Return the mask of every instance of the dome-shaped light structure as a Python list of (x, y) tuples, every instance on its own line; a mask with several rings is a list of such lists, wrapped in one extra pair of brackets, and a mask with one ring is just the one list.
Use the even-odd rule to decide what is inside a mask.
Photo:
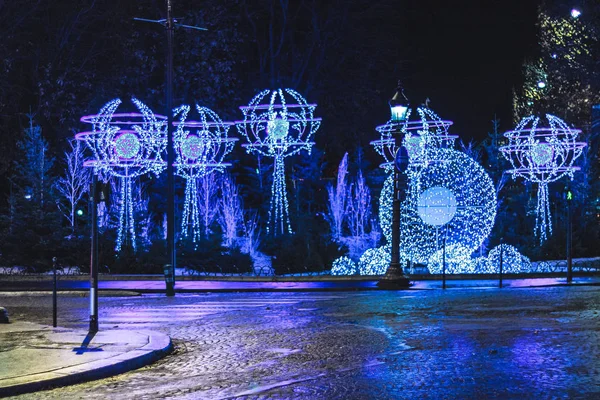
[(510, 161), (513, 168), (507, 171), (512, 174), (513, 178), (521, 177), (538, 185), (535, 235), (540, 237), (540, 244), (547, 239), (547, 234), (552, 232), (547, 184), (556, 181), (566, 176), (572, 179), (575, 171), (580, 169), (572, 164), (580, 156), (586, 143), (576, 141), (581, 130), (570, 128), (562, 119), (550, 114), (546, 114), (544, 122), (540, 117), (532, 116), (526, 117), (518, 124), (514, 130), (506, 132), (504, 136), (509, 140), (508, 145), (501, 147), (500, 150), (506, 159)]
[(231, 164), (225, 162), (225, 158), (232, 150), (237, 138), (228, 137), (229, 128), (233, 123), (225, 122), (213, 111), (207, 108), (195, 105), (199, 116), (198, 120), (187, 120), (190, 109), (189, 105), (183, 105), (174, 110), (175, 118), (180, 120), (173, 123), (176, 128), (173, 138), (176, 157), (175, 165), (178, 175), (186, 179), (185, 197), (181, 228), (184, 237), (188, 236), (191, 227), (192, 233), (192, 240), (196, 243), (200, 238), (200, 231), (199, 208), (197, 192), (197, 179), (213, 172), (221, 172)]
[(305, 150), (310, 152), (314, 143), (312, 137), (319, 127), (321, 119), (313, 116), (317, 104), (310, 104), (297, 92), (291, 89), (277, 89), (275, 90), (265, 90), (256, 95), (248, 105), (240, 107), (244, 115), (244, 120), (235, 122), (238, 130), (248, 142), (242, 145), (251, 153), (274, 158), (274, 171), (270, 206), (268, 231), (274, 234), (293, 233), (289, 217), (284, 159)]
[(162, 157), (166, 146), (166, 137), (167, 117), (160, 115), (155, 115), (147, 106), (133, 97), (132, 101), (140, 112), (114, 113), (121, 103), (121, 99), (115, 99), (106, 104), (101, 110), (99, 114), (84, 116), (81, 121), (92, 125), (92, 130), (78, 133), (76, 139), (84, 141), (93, 154), (93, 158), (84, 162), (85, 166), (94, 168), (94, 173), (98, 174), (105, 180), (112, 176), (120, 179), (120, 194), (121, 198), (119, 214), (119, 223), (116, 250), (120, 251), (123, 242), (129, 232), (131, 239), (132, 248), (136, 248), (133, 213), (132, 190), (131, 179), (152, 172), (157, 175), (167, 166)]
[(424, 167), (431, 158), (426, 149), (452, 148), (457, 137), (448, 133), (448, 128), (452, 125), (452, 121), (443, 120), (434, 112), (426, 106), (420, 106), (415, 110), (407, 109), (404, 120), (396, 120), (392, 119), (385, 124), (375, 127), (381, 136), (370, 143), (385, 161), (379, 166), (387, 171), (392, 171), (394, 158), (399, 145), (404, 145), (407, 149), (413, 169)]

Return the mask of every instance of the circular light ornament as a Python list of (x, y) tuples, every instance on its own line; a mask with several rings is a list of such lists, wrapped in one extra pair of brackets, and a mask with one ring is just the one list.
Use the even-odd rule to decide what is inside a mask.
[(524, 117), (513, 131), (504, 132), (504, 136), (508, 139), (508, 145), (499, 148), (503, 155), (512, 164), (512, 169), (506, 171), (512, 174), (513, 179), (519, 177), (538, 185), (536, 216), (536, 222), (534, 234), (539, 237), (540, 244), (544, 242), (552, 231), (547, 183), (556, 181), (566, 176), (572, 179), (575, 171), (580, 169), (572, 164), (581, 155), (586, 143), (576, 141), (581, 130), (570, 128), (562, 119), (550, 114), (546, 114), (544, 119), (536, 116)]
[(456, 198), (452, 192), (445, 187), (436, 186), (427, 189), (419, 196), (418, 200), (417, 211), (424, 223), (434, 226), (442, 226), (451, 221), (457, 210), (457, 205)]
[(554, 157), (554, 153), (553, 148), (550, 144), (544, 143), (536, 143), (531, 147), (530, 152), (531, 161), (536, 165), (542, 167), (548, 164), (552, 161)]
[(281, 118), (276, 118), (268, 122), (267, 127), (268, 134), (270, 139), (274, 141), (283, 140), (287, 137), (289, 129), (289, 122)]
[(140, 151), (141, 147), (140, 142), (138, 138), (135, 134), (131, 133), (123, 133), (116, 138), (115, 143), (115, 149), (117, 156), (123, 159), (133, 159)]
[[(421, 264), (427, 264), (431, 256), (443, 247), (443, 236), (447, 228), (446, 246), (456, 245), (461, 248), (461, 252), (473, 252), (478, 249), (490, 233), (495, 220), (497, 199), (493, 182), (484, 169), (474, 160), (460, 151), (449, 149), (437, 149), (432, 156), (443, 161), (431, 163), (419, 173), (419, 192), (415, 197), (409, 196), (401, 205), (401, 216), (400, 227), (401, 231), (400, 252), (402, 259)], [(386, 180), (380, 196), (380, 205), (379, 216), (381, 228), (387, 241), (391, 242), (393, 186), (393, 178), (391, 174)], [(425, 219), (419, 214), (418, 199), (422, 198), (422, 204), (430, 204), (424, 199), (431, 198), (433, 206), (428, 208), (440, 212), (424, 215)], [(446, 221), (445, 226), (435, 225)]]
[(205, 152), (207, 142), (200, 139), (197, 135), (189, 134), (183, 141), (181, 146), (181, 150), (182, 156), (190, 160), (197, 160), (198, 158), (202, 158), (202, 156)]
[(274, 169), (267, 231), (276, 235), (292, 232), (289, 216), (289, 207), (285, 177), (285, 168), (284, 159), (305, 150), (310, 152), (314, 143), (312, 139), (315, 133), (320, 126), (321, 118), (314, 118), (314, 111), (317, 105), (308, 103), (299, 93), (291, 89), (277, 89), (275, 90), (265, 90), (256, 95), (247, 106), (239, 107), (244, 115), (244, 120), (235, 122), (239, 133), (248, 141), (243, 145), (249, 153), (274, 158)]
[(163, 158), (167, 143), (167, 117), (160, 115), (156, 115), (143, 103), (135, 98), (131, 99), (139, 112), (132, 112), (116, 113), (117, 109), (123, 102), (119, 99), (115, 99), (107, 103), (98, 114), (81, 117), (81, 122), (92, 124), (92, 130), (78, 133), (75, 139), (84, 141), (93, 154), (93, 158), (85, 161), (84, 166), (94, 168), (94, 173), (101, 175), (101, 179), (106, 180), (112, 177), (118, 178), (120, 195), (119, 222), (117, 233), (116, 251), (120, 251), (123, 241), (129, 241), (134, 249), (136, 248), (135, 231), (135, 222), (133, 217), (132, 180), (147, 173), (152, 172), (157, 175), (165, 169), (166, 163)]
[(174, 110), (174, 114), (179, 120), (173, 123), (176, 128), (173, 138), (176, 155), (175, 165), (178, 175), (186, 179), (185, 199), (181, 225), (182, 235), (186, 238), (192, 231), (192, 240), (195, 244), (201, 237), (201, 229), (199, 213), (198, 178), (214, 172), (222, 172), (232, 164), (225, 162), (225, 157), (232, 151), (237, 138), (232, 138), (227, 135), (232, 123), (225, 122), (213, 111), (207, 108), (196, 105), (196, 110), (199, 116), (198, 120), (188, 120), (188, 115), (191, 109), (190, 105), (182, 105)]

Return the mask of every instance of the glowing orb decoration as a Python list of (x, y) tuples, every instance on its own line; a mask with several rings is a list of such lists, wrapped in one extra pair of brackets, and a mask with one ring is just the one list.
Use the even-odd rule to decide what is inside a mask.
[(360, 275), (384, 275), (391, 261), (391, 245), (386, 245), (381, 247), (366, 250), (360, 258), (358, 265), (358, 270)]
[(139, 152), (141, 148), (140, 142), (137, 136), (131, 133), (124, 133), (116, 138), (114, 144), (116, 153), (118, 157), (125, 159), (133, 159)]
[(441, 226), (451, 221), (456, 213), (457, 207), (456, 198), (452, 192), (445, 187), (431, 187), (424, 191), (418, 198), (417, 211), (424, 223), (435, 226)]
[(530, 156), (533, 163), (538, 166), (544, 166), (548, 164), (553, 160), (554, 152), (552, 146), (546, 143), (538, 143), (533, 145), (529, 152), (531, 152)]
[(342, 256), (334, 261), (332, 265), (331, 271), (331, 275), (336, 275), (334, 276), (343, 275), (354, 275), (358, 273), (357, 265), (350, 258), (346, 256)]
[[(495, 220), (496, 210), (496, 197), (495, 188), (490, 177), (478, 163), (464, 153), (450, 149), (429, 150), (434, 158), (445, 161), (431, 163), (419, 172), (419, 181), (420, 193), (414, 198), (410, 194), (401, 205), (401, 233), (400, 252), (402, 260), (410, 260), (416, 263), (427, 264), (431, 256), (442, 248), (444, 234), (447, 228), (446, 243), (448, 247), (454, 245), (458, 246), (472, 253), (480, 246), (490, 233)], [(393, 186), (393, 177), (391, 174), (386, 180), (380, 196), (379, 218), (382, 231), (388, 242), (391, 242)], [(441, 227), (424, 222), (418, 211), (418, 203), (416, 199), (427, 198), (429, 194), (438, 194), (440, 207), (443, 211), (443, 218), (436, 222), (448, 219), (445, 226)]]
[(174, 144), (176, 155), (175, 165), (178, 175), (186, 179), (185, 199), (181, 227), (183, 237), (187, 237), (191, 229), (193, 242), (200, 240), (201, 232), (200, 228), (198, 188), (198, 178), (214, 172), (221, 172), (231, 164), (225, 162), (225, 157), (232, 151), (237, 138), (228, 137), (228, 132), (232, 123), (223, 122), (215, 112), (207, 108), (196, 105), (196, 110), (199, 116), (198, 120), (188, 120), (188, 115), (191, 109), (189, 105), (182, 105), (174, 110), (174, 116), (180, 120), (174, 123), (176, 130), (174, 134)]
[(313, 114), (317, 104), (310, 104), (298, 93), (291, 89), (278, 89), (274, 90), (264, 90), (254, 97), (247, 106), (239, 107), (244, 115), (244, 121), (236, 121), (236, 125), (239, 132), (247, 141), (243, 146), (250, 153), (274, 158), (274, 169), (270, 203), (269, 220), (267, 231), (275, 235), (292, 232), (289, 216), (284, 159), (305, 150), (310, 153), (313, 144), (312, 137), (320, 125), (321, 118), (315, 118)]
[(131, 98), (139, 112), (119, 113), (115, 112), (121, 103), (121, 99), (115, 99), (109, 102), (101, 109), (99, 114), (84, 116), (81, 121), (92, 125), (92, 130), (78, 133), (75, 139), (84, 141), (93, 154), (93, 158), (85, 161), (85, 166), (94, 168), (94, 173), (100, 175), (105, 181), (111, 177), (119, 178), (120, 203), (118, 232), (116, 246), (116, 250), (120, 251), (123, 241), (129, 241), (134, 249), (136, 248), (132, 195), (132, 179), (151, 172), (157, 175), (164, 170), (166, 164), (162, 157), (167, 144), (167, 117), (156, 115), (143, 103), (137, 99)]
[(547, 113), (543, 122), (540, 117), (530, 116), (523, 119), (514, 130), (503, 133), (509, 142), (499, 150), (510, 162), (513, 168), (508, 171), (513, 178), (520, 177), (530, 182), (538, 183), (535, 235), (539, 237), (540, 244), (547, 240), (548, 233), (552, 235), (552, 229), (547, 184), (556, 181), (566, 176), (572, 179), (574, 174), (579, 168), (573, 165), (574, 161), (580, 156), (586, 143), (576, 141), (581, 130), (570, 128), (562, 119)]
[(206, 139), (206, 136), (202, 139), (196, 135), (190, 134), (183, 141), (181, 145), (181, 150), (182, 156), (190, 160), (196, 160), (202, 157), (206, 150), (209, 144), (209, 140)]
[(273, 120), (268, 122), (267, 128), (268, 132), (269, 138), (274, 141), (283, 140), (287, 137), (289, 130), (289, 121), (285, 120), (281, 118), (276, 118)]
[(457, 137), (448, 133), (448, 128), (452, 125), (452, 121), (443, 120), (425, 105), (417, 108), (415, 113), (408, 109), (406, 121), (400, 122), (392, 120), (383, 125), (377, 126), (376, 130), (380, 133), (381, 138), (370, 143), (385, 161), (379, 166), (387, 171), (392, 171), (394, 158), (399, 144), (396, 139), (401, 137), (402, 143), (407, 149), (413, 169), (421, 168), (427, 165), (428, 161), (433, 161), (433, 154), (430, 154), (429, 149), (452, 148)]

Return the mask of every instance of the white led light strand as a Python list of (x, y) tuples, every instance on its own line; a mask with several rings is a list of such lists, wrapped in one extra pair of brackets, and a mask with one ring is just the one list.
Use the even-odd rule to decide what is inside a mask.
[[(305, 150), (310, 153), (313, 143), (312, 138), (320, 125), (321, 118), (315, 118), (313, 114), (316, 104), (310, 104), (298, 93), (291, 89), (278, 89), (272, 91), (266, 89), (254, 97), (247, 106), (240, 107), (244, 115), (244, 121), (236, 121), (237, 129), (247, 142), (243, 145), (247, 152), (274, 158), (274, 169), (270, 205), (268, 231), (276, 235), (286, 233), (293, 233), (289, 217), (289, 208), (285, 178), (285, 166), (284, 159)], [(286, 100), (286, 95), (291, 101)], [(268, 98), (268, 103), (264, 102)]]
[(223, 172), (225, 168), (232, 164), (225, 162), (225, 157), (231, 152), (237, 139), (228, 136), (229, 129), (232, 123), (225, 122), (213, 111), (205, 107), (195, 105), (200, 119), (196, 121), (187, 120), (190, 109), (189, 105), (182, 105), (174, 110), (174, 116), (179, 117), (179, 121), (174, 123), (176, 130), (174, 134), (174, 145), (176, 156), (175, 166), (179, 175), (186, 179), (185, 199), (181, 225), (182, 236), (188, 237), (191, 229), (194, 244), (201, 239), (201, 230), (199, 212), (198, 179), (208, 174), (216, 172)]
[(566, 176), (572, 179), (574, 172), (580, 169), (572, 164), (581, 155), (586, 143), (577, 142), (577, 137), (581, 130), (570, 128), (562, 119), (550, 114), (545, 114), (547, 125), (540, 125), (541, 119), (535, 116), (524, 117), (514, 130), (506, 132), (504, 135), (509, 141), (508, 145), (501, 147), (500, 150), (506, 159), (510, 161), (513, 168), (508, 171), (513, 178), (520, 177), (528, 181), (538, 184), (535, 234), (542, 244), (552, 232), (548, 190), (548, 183), (556, 181)]
[(101, 109), (99, 114), (81, 117), (81, 122), (92, 124), (92, 131), (81, 132), (76, 135), (77, 140), (83, 140), (93, 153), (93, 158), (84, 162), (85, 166), (94, 168), (94, 173), (99, 174), (104, 181), (112, 177), (120, 178), (120, 194), (119, 223), (117, 234), (116, 251), (120, 251), (124, 241), (130, 240), (132, 247), (136, 249), (135, 230), (135, 223), (133, 214), (132, 179), (151, 172), (157, 175), (163, 171), (166, 165), (162, 157), (166, 147), (166, 117), (154, 114), (145, 104), (136, 99), (131, 100), (140, 112), (124, 113), (114, 113), (121, 103), (121, 99), (115, 99), (109, 102)]

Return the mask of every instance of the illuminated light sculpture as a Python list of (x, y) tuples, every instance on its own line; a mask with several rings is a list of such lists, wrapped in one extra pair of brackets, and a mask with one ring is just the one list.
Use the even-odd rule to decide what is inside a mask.
[(238, 130), (248, 142), (243, 145), (247, 152), (274, 158), (274, 170), (270, 204), (268, 232), (275, 234), (292, 233), (289, 216), (284, 159), (305, 150), (310, 152), (314, 143), (311, 139), (320, 125), (321, 118), (315, 118), (313, 114), (317, 104), (310, 104), (298, 93), (291, 89), (278, 89), (274, 90), (265, 90), (256, 95), (248, 105), (240, 107), (244, 115), (244, 120), (235, 122)]
[(365, 251), (359, 260), (358, 269), (360, 275), (384, 275), (391, 261), (391, 245), (388, 244), (377, 248), (372, 248)]
[(416, 108), (416, 114), (409, 109), (406, 114), (407, 121), (403, 122), (389, 121), (383, 125), (377, 126), (376, 130), (380, 133), (380, 138), (371, 142), (376, 152), (382, 156), (385, 161), (379, 166), (387, 171), (392, 171), (394, 160), (398, 147), (395, 135), (402, 138), (402, 143), (407, 149), (412, 168), (425, 166), (428, 161), (432, 161), (432, 155), (428, 153), (427, 149), (452, 148), (457, 137), (448, 133), (448, 128), (452, 125), (452, 121), (443, 120), (429, 108), (425, 106)]
[(488, 273), (497, 273), (500, 269), (500, 254), (502, 251), (502, 269), (504, 273), (514, 273), (531, 272), (531, 263), (528, 257), (521, 254), (514, 246), (506, 244), (501, 244), (490, 250), (487, 259), (487, 264), (489, 269)]
[[(475, 273), (474, 269), (475, 265), (474, 260), (470, 257), (473, 251), (458, 244), (453, 244), (446, 247), (445, 253), (446, 273), (450, 274), (469, 273)], [(428, 261), (427, 266), (431, 274), (441, 274), (443, 269), (443, 264), (444, 250), (440, 248), (431, 255)]]
[[(442, 248), (443, 232), (447, 226), (447, 245), (460, 247), (471, 253), (477, 250), (490, 233), (496, 216), (496, 199), (495, 188), (491, 179), (482, 167), (470, 157), (460, 151), (449, 149), (430, 150), (433, 157), (443, 161), (431, 163), (419, 173), (419, 184), (421, 191), (414, 199), (408, 198), (402, 203), (401, 234), (400, 251), (402, 259), (421, 264), (427, 264), (431, 256)], [(385, 182), (380, 197), (379, 218), (383, 233), (387, 240), (391, 240), (392, 200), (393, 180), (390, 176)], [(434, 223), (446, 222), (446, 227), (441, 229)]]
[(198, 178), (214, 172), (222, 172), (231, 164), (224, 162), (225, 157), (231, 152), (237, 139), (228, 137), (229, 128), (233, 123), (223, 122), (217, 114), (208, 108), (196, 105), (196, 109), (200, 118), (196, 121), (186, 120), (191, 106), (183, 105), (174, 110), (174, 116), (180, 119), (173, 123), (176, 128), (173, 138), (176, 157), (175, 165), (178, 175), (186, 179), (185, 199), (181, 225), (182, 235), (187, 238), (191, 227), (192, 233), (192, 242), (197, 242), (200, 238), (200, 225), (197, 186)]
[(136, 249), (132, 193), (132, 179), (151, 172), (157, 175), (165, 169), (167, 163), (161, 158), (166, 147), (166, 116), (156, 115), (144, 104), (135, 98), (131, 99), (139, 111), (130, 113), (114, 113), (121, 103), (121, 99), (115, 99), (109, 102), (101, 109), (99, 114), (84, 116), (81, 121), (92, 125), (92, 130), (78, 133), (75, 139), (84, 141), (93, 154), (93, 158), (84, 162), (85, 167), (93, 167), (95, 173), (105, 180), (111, 177), (119, 178), (120, 196), (119, 222), (116, 246), (116, 252), (120, 250), (129, 233), (132, 247)]
[(566, 176), (572, 179), (574, 172), (580, 169), (572, 164), (581, 155), (586, 143), (578, 142), (577, 138), (581, 130), (570, 128), (562, 119), (550, 114), (545, 114), (547, 125), (541, 125), (541, 118), (533, 116), (525, 117), (514, 129), (503, 134), (510, 141), (500, 149), (505, 158), (511, 162), (512, 168), (508, 172), (512, 174), (512, 178), (521, 177), (528, 181), (538, 184), (535, 234), (542, 244), (552, 232), (548, 194), (548, 183), (556, 181)]

